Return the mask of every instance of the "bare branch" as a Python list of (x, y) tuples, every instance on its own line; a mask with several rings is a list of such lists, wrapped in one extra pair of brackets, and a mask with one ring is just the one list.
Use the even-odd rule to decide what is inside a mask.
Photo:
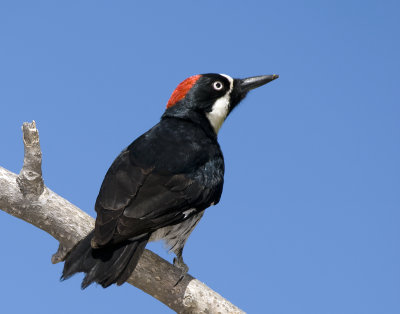
[(24, 163), (20, 173), (17, 179), (18, 184), (22, 193), (23, 193), (26, 198), (31, 199), (36, 199), (43, 193), (44, 187), (44, 182), (43, 182), (41, 165), (42, 159), (42, 155), (40, 147), (39, 136), (35, 121), (31, 123), (24, 123), (22, 127), (23, 132), (24, 152)]
[[(60, 242), (58, 250), (52, 257), (52, 262), (57, 263), (64, 260), (65, 256), (74, 245), (94, 228), (94, 219), (78, 208), (46, 187), (43, 182), (41, 166), (41, 153), (38, 132), (34, 121), (30, 123), (24, 123), (22, 128), (25, 149), (24, 164), (19, 176), (1, 167), (0, 168), (0, 208), (11, 215), (24, 220), (47, 232)], [(178, 313), (245, 313), (217, 293), (193, 277), (188, 275), (175, 287), (181, 272), (168, 262), (149, 250), (145, 250), (134, 272), (129, 279), (129, 283), (151, 295)]]

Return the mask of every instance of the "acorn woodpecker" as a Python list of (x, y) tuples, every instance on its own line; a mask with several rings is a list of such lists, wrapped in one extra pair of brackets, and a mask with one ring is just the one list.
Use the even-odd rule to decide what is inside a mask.
[(174, 265), (181, 269), (182, 277), (189, 271), (182, 257), (182, 251), (189, 236), (203, 215), (206, 208), (219, 202), (223, 188), (224, 176), (224, 160), (217, 138), (218, 131), (226, 118), (251, 89), (256, 88), (276, 79), (279, 75), (266, 75), (236, 80), (225, 74), (203, 74), (189, 77), (178, 85), (172, 94), (159, 123), (131, 143), (114, 161), (105, 176), (95, 204), (97, 215), (94, 231), (76, 245), (67, 256), (61, 278), (66, 279), (79, 271), (86, 274), (82, 284), (83, 289), (95, 281), (105, 288), (115, 283), (119, 286), (126, 281), (134, 270), (140, 257), (149, 241), (164, 240), (171, 251), (175, 252)]

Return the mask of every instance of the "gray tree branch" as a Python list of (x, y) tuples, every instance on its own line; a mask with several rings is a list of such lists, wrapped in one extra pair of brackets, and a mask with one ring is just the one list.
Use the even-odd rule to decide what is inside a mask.
[[(68, 252), (77, 242), (88, 234), (94, 227), (94, 219), (78, 208), (46, 187), (43, 182), (41, 165), (42, 159), (38, 131), (34, 120), (32, 123), (24, 123), (22, 128), (24, 145), (24, 163), (19, 176), (1, 167), (0, 168), (0, 209), (45, 231), (60, 242), (58, 250), (52, 257), (52, 262), (57, 263), (63, 261)], [(188, 274), (178, 285), (174, 287), (180, 276), (180, 271), (172, 265), (151, 251), (146, 250), (142, 256), (135, 270), (129, 279), (128, 282), (157, 299), (178, 313), (245, 313), (207, 286)]]

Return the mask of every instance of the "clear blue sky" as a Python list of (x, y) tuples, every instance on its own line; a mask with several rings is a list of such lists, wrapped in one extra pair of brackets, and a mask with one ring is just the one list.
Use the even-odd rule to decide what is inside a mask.
[[(212, 72), (223, 73), (236, 77), (278, 73), (279, 79), (253, 92), (227, 120), (219, 135), (226, 162), (226, 183), (220, 204), (208, 210), (187, 244), (184, 255), (192, 274), (249, 313), (315, 314), (400, 313), (400, 109), (399, 105), (400, 45), (399, 1), (149, 1), (139, 4), (132, 1), (0, 1), (0, 165), (18, 173), (24, 160), (20, 126), (25, 121), (37, 120), (43, 153), (43, 175), (48, 187), (94, 216), (93, 205), (104, 174), (117, 154), (134, 139), (158, 121), (173, 90), (180, 81), (193, 74)], [(105, 289), (94, 286), (80, 291), (81, 276), (59, 283), (62, 264), (51, 265), (50, 258), (57, 248), (57, 242), (46, 233), (0, 211), (0, 292), (2, 313), (170, 313), (168, 308), (130, 285)], [(163, 252), (162, 245), (151, 245), (155, 251), (170, 260), (174, 257)]]

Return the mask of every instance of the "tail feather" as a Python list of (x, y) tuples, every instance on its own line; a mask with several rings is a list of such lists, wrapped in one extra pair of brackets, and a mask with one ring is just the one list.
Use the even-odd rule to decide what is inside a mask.
[(140, 258), (149, 239), (149, 235), (143, 235), (142, 237), (131, 240), (127, 240), (116, 245), (95, 249), (91, 247), (90, 242), (93, 236), (93, 231), (87, 237), (80, 241), (67, 257), (64, 266), (63, 273), (61, 279), (64, 280), (79, 272), (84, 272), (86, 275), (82, 283), (82, 289), (84, 289), (92, 283), (97, 282), (105, 288), (115, 283), (119, 285), (123, 284), (129, 277), (135, 268)]
[[(131, 243), (126, 246), (121, 254), (111, 265), (105, 264), (100, 265), (100, 269), (96, 271), (99, 282), (103, 287), (107, 287), (112, 284), (117, 282), (118, 278), (120, 277), (121, 273), (126, 266), (129, 262), (131, 258), (133, 253), (131, 247), (137, 243)], [(85, 279), (90, 280), (92, 276), (88, 274)], [(112, 272), (108, 271), (110, 269), (115, 269)], [(96, 277), (96, 274), (92, 275)]]
[(143, 252), (148, 241), (148, 239), (145, 241), (139, 242), (137, 247), (132, 256), (129, 262), (126, 266), (122, 273), (120, 275), (117, 281), (116, 280), (117, 285), (121, 285), (126, 281), (127, 281), (130, 276), (134, 270)]
[(85, 257), (92, 255), (91, 254), (92, 249), (90, 243), (93, 233), (92, 231), (88, 236), (80, 241), (71, 251), (67, 256), (65, 261), (62, 275), (60, 280), (65, 280), (69, 278), (73, 275), (78, 272), (88, 272), (90, 269), (90, 265), (85, 265), (85, 261), (89, 259)]

